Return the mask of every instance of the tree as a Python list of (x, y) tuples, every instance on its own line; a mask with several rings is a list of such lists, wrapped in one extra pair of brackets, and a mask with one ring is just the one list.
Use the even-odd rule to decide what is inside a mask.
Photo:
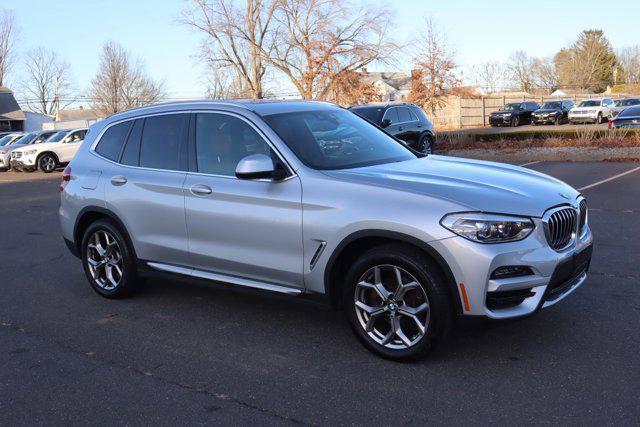
[(507, 65), (512, 83), (520, 90), (524, 92), (528, 92), (535, 87), (535, 82), (536, 78), (533, 67), (534, 59), (529, 56), (525, 51), (515, 51), (510, 55)]
[(628, 84), (640, 84), (640, 45), (637, 45), (625, 48), (620, 50), (617, 55), (622, 73), (622, 79), (618, 79), (620, 83), (622, 81)]
[(408, 97), (409, 102), (413, 102), (430, 111), (435, 115), (436, 109), (446, 105), (446, 97), (452, 89), (461, 84), (457, 72), (458, 66), (455, 60), (455, 50), (448, 44), (446, 34), (438, 28), (434, 20), (430, 18), (426, 20), (424, 33), (419, 36), (417, 45), (422, 46), (414, 60), (415, 68), (412, 74), (411, 90)]
[(142, 61), (139, 59), (132, 61), (128, 52), (115, 42), (108, 42), (103, 47), (100, 57), (99, 73), (91, 80), (90, 97), (95, 108), (106, 114), (113, 114), (119, 111), (158, 102), (164, 95), (163, 84), (155, 81), (146, 75)]
[(247, 98), (247, 96), (251, 97), (244, 82), (231, 69), (224, 67), (216, 67), (214, 63), (210, 63), (205, 76), (206, 82), (205, 97), (211, 99)]
[(605, 90), (607, 86), (614, 83), (614, 71), (617, 67), (617, 58), (602, 30), (584, 30), (573, 44), (567, 49), (563, 49), (556, 55), (555, 62), (558, 70), (559, 80), (561, 86), (593, 90), (599, 92)]
[(270, 48), (265, 45), (270, 34), (273, 16), (278, 0), (247, 0), (243, 11), (236, 7), (232, 0), (192, 0), (192, 8), (183, 15), (182, 22), (189, 26), (206, 35), (207, 39), (202, 45), (200, 55), (204, 59), (215, 69), (226, 68), (232, 69), (248, 94), (255, 99), (263, 98), (264, 93), (262, 82), (266, 71), (263, 52), (269, 52)]
[(488, 62), (484, 62), (475, 67), (474, 68), (475, 79), (476, 83), (489, 93), (493, 93), (498, 92), (504, 88), (507, 72), (504, 64), (496, 61), (490, 61)]
[(346, 76), (352, 76), (350, 72), (358, 70), (375, 61), (386, 61), (395, 51), (393, 43), (387, 33), (389, 14), (387, 10), (374, 6), (357, 9), (353, 7), (345, 0), (279, 0), (275, 13), (277, 27), (271, 38), (270, 50), (262, 49), (264, 59), (287, 76), (304, 99), (325, 98), (333, 86), (333, 78), (342, 80)]
[(14, 47), (17, 35), (17, 30), (15, 27), (15, 17), (12, 11), (4, 10), (0, 12), (0, 87), (7, 83), (6, 82), (7, 77), (13, 66), (15, 57)]
[(533, 58), (532, 65), (533, 72), (535, 76), (535, 83), (537, 87), (544, 88), (550, 93), (554, 91), (558, 88), (559, 81), (557, 68), (553, 58), (545, 57), (547, 58)]
[(25, 77), (20, 86), (24, 93), (34, 101), (27, 101), (27, 106), (34, 111), (44, 114), (53, 115), (73, 102), (71, 95), (70, 73), (69, 64), (58, 59), (55, 53), (41, 47), (27, 53), (24, 64)]
[(334, 75), (329, 76), (329, 81), (324, 99), (344, 106), (362, 104), (380, 101), (381, 97), (378, 89), (373, 82), (366, 81), (362, 73), (350, 70), (346, 70)]

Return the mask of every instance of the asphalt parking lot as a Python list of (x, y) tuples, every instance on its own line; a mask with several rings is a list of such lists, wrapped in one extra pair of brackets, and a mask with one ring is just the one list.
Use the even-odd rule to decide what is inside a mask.
[(58, 174), (51, 179), (40, 174), (0, 173), (0, 290), (0, 424), (217, 424), (422, 424), (428, 423), (610, 424), (637, 425), (640, 420), (640, 221), (640, 168), (638, 163), (572, 163), (532, 162), (525, 166), (555, 176), (584, 191), (590, 205), (590, 223), (596, 239), (590, 278), (572, 296), (533, 317), (509, 322), (464, 322), (449, 342), (428, 359), (412, 364), (392, 363), (372, 355), (355, 340), (340, 313), (285, 299), (275, 299), (222, 289), (167, 281), (151, 281), (131, 299), (112, 301), (98, 297), (85, 281), (80, 262), (67, 251), (57, 229)]

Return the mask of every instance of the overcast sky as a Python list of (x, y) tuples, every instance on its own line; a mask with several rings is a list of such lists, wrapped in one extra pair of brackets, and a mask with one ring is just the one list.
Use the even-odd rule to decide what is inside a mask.
[[(152, 77), (164, 81), (172, 97), (203, 97), (202, 72), (195, 57), (201, 36), (176, 22), (176, 17), (188, 4), (188, 0), (60, 0), (56, 1), (32, 0), (2, 0), (0, 8), (14, 10), (20, 30), (19, 52), (42, 46), (53, 49), (65, 60), (70, 63), (76, 85), (82, 93), (97, 70), (99, 53), (103, 42), (113, 40), (121, 44), (135, 56), (142, 57)], [(386, 4), (394, 11), (396, 26), (393, 34), (402, 42), (406, 42), (421, 28), (424, 16), (432, 16), (447, 33), (456, 50), (459, 63), (465, 67), (488, 60), (504, 61), (513, 50), (522, 49), (532, 55), (545, 56), (554, 54), (558, 49), (571, 43), (583, 28), (602, 28), (615, 49), (640, 43), (640, 0), (619, 0), (614, 2), (583, 0), (561, 0), (509, 1), (500, 0), (392, 1), (367, 0)], [(412, 66), (406, 61), (398, 66), (407, 72)], [(9, 82), (19, 79), (19, 68)]]

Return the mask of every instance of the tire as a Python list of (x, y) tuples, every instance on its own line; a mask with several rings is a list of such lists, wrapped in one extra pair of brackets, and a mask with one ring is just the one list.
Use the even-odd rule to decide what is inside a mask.
[(434, 142), (432, 137), (428, 134), (425, 134), (420, 137), (418, 144), (417, 151), (418, 151), (424, 154), (432, 154), (433, 150), (433, 144)]
[[(103, 297), (115, 299), (127, 296), (135, 289), (138, 279), (137, 274), (135, 256), (119, 227), (109, 220), (101, 219), (89, 225), (84, 234), (81, 246), (81, 258), (86, 276), (93, 290)], [(103, 266), (97, 265), (98, 261)]]
[[(439, 269), (422, 254), (411, 247), (400, 244), (390, 244), (375, 247), (362, 254), (350, 267), (346, 276), (343, 299), (346, 316), (356, 336), (367, 349), (385, 358), (401, 361), (425, 357), (449, 334), (454, 322), (454, 314), (446, 282)], [(407, 290), (399, 297), (396, 272), (400, 272), (401, 280)], [(424, 309), (414, 314), (415, 318), (407, 316), (406, 312), (413, 308)], [(383, 292), (369, 284), (376, 282), (376, 276), (383, 287)], [(419, 323), (424, 327), (424, 332), (420, 331)], [(387, 299), (383, 300), (380, 295), (388, 295)]]
[(562, 124), (562, 116), (560, 115), (558, 116), (557, 116), (554, 122), (555, 125), (558, 126)]
[(518, 127), (520, 123), (520, 119), (519, 116), (517, 116), (512, 119), (511, 124), (512, 127)]
[(603, 119), (602, 113), (600, 112), (597, 117), (596, 122), (598, 124), (602, 124), (604, 122)]
[(37, 161), (37, 167), (41, 172), (46, 173), (50, 173), (54, 171), (58, 166), (57, 160), (54, 155), (47, 153), (40, 156)]

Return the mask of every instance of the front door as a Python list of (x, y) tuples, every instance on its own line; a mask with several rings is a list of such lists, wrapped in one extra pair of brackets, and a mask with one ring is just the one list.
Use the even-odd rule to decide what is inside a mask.
[(240, 117), (225, 113), (197, 113), (195, 117), (192, 133), (190, 154), (193, 159), (184, 187), (186, 214), (191, 264), (194, 268), (217, 273), (293, 287), (303, 287), (302, 272), (303, 261), (301, 187), (299, 178), (294, 175), (282, 181), (262, 180), (243, 180), (235, 177), (235, 168), (239, 161), (250, 154), (261, 153), (271, 156), (275, 163), (281, 161), (262, 135), (255, 127)]
[(83, 141), (87, 131), (85, 130), (78, 130), (68, 134), (61, 142), (60, 147), (55, 151), (58, 153), (59, 161), (63, 163), (67, 163), (71, 161), (79, 149)]

